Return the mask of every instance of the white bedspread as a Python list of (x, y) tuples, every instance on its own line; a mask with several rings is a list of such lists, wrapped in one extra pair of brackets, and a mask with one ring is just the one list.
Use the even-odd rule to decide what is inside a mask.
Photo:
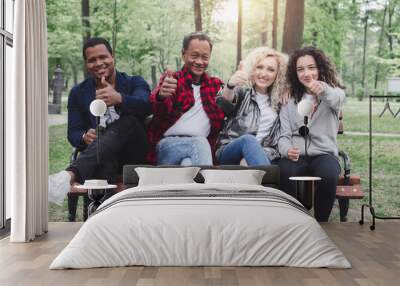
[[(323, 230), (315, 219), (295, 204), (299, 204), (296, 200), (280, 191), (275, 189), (251, 185), (211, 184), (182, 184), (131, 188), (112, 197), (101, 205), (96, 213), (87, 220), (72, 240), (51, 264), (50, 269), (106, 267), (134, 265), (159, 266), (217, 265), (222, 266), (280, 266), (348, 268), (352, 266)], [(177, 194), (170, 197), (154, 197), (154, 191), (159, 191), (163, 194), (175, 190), (181, 190), (182, 195)], [(252, 196), (252, 190), (266, 192), (259, 194)], [(214, 195), (226, 191), (226, 196)], [(189, 196), (197, 192), (202, 196)], [(230, 195), (233, 191), (241, 196)], [(140, 196), (150, 194), (148, 198)], [(212, 195), (204, 195), (208, 191)]]

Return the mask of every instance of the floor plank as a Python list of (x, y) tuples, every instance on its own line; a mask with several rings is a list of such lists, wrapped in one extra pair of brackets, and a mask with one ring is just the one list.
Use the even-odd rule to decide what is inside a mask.
[(148, 286), (177, 286), (184, 285), (207, 286), (223, 285), (232, 286), (297, 285), (313, 286), (324, 285), (368, 286), (373, 285), (392, 286), (399, 285), (398, 276), (400, 272), (400, 221), (378, 221), (376, 231), (369, 231), (369, 225), (360, 226), (356, 223), (329, 223), (321, 225), (329, 236), (345, 254), (352, 264), (353, 269), (315, 269), (280, 267), (128, 267), (108, 268), (77, 270), (64, 270), (50, 271), (48, 267), (57, 254), (64, 248), (81, 226), (81, 223), (49, 223), (49, 233), (31, 243), (9, 243), (8, 238), (0, 240), (0, 285), (4, 286), (31, 285), (65, 285), (69, 286), (82, 285), (125, 285)]

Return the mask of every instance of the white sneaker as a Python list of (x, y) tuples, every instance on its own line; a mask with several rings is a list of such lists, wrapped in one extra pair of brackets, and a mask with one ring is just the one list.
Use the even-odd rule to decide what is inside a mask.
[(67, 194), (70, 190), (71, 186), (70, 183), (71, 177), (69, 173), (64, 170), (60, 172), (49, 176), (48, 187), (48, 197), (49, 201), (61, 206)]

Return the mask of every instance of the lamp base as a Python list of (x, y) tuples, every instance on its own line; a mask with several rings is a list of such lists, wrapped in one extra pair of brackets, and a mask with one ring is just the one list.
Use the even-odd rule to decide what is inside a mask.
[(313, 177), (301, 176), (299, 177), (290, 177), (289, 180), (296, 181), (296, 198), (307, 210), (311, 210), (313, 207), (314, 199), (315, 185), (315, 181), (321, 180), (321, 178), (319, 177)]

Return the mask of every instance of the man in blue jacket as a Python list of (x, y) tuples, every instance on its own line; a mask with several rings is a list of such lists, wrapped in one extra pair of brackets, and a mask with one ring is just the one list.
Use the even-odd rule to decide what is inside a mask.
[[(61, 204), (71, 186), (76, 183), (82, 184), (86, 179), (106, 179), (110, 183), (115, 183), (116, 177), (124, 164), (139, 164), (144, 163), (147, 150), (147, 143), (144, 128), (144, 120), (151, 112), (151, 106), (149, 100), (150, 89), (144, 78), (137, 76), (129, 76), (116, 70), (115, 65), (115, 56), (109, 43), (104, 38), (91, 38), (84, 43), (83, 50), (83, 56), (86, 68), (90, 76), (71, 90), (68, 100), (68, 139), (72, 146), (81, 151), (79, 157), (66, 170), (51, 176), (49, 180), (49, 200)], [(96, 129), (96, 118), (90, 113), (89, 106), (94, 99), (101, 99), (107, 104), (106, 114), (100, 118), (100, 141)], [(99, 140), (99, 154), (100, 162), (97, 161), (97, 140)]]

